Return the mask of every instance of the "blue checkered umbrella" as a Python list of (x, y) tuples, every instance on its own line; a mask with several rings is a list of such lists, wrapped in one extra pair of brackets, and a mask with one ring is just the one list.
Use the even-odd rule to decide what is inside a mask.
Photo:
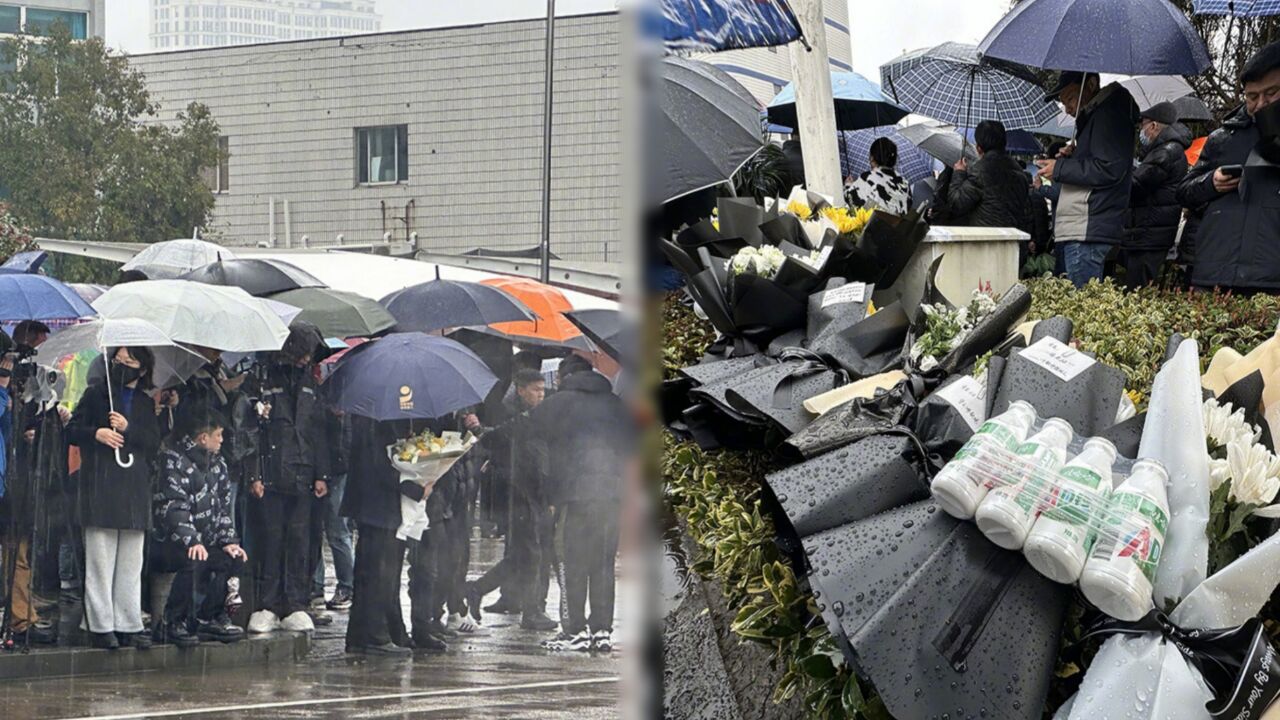
[(1045, 99), (1043, 89), (1030, 71), (1013, 64), (982, 59), (975, 46), (949, 42), (926, 50), (916, 51), (889, 62), (881, 68), (882, 85), (895, 100), (919, 114), (959, 127), (972, 127), (982, 120), (999, 120), (1008, 129), (1032, 129), (1047, 122), (1059, 112), (1056, 104)]
[(1280, 0), (1196, 0), (1193, 4), (1193, 10), (1195, 14), (1208, 15), (1227, 15), (1244, 18), (1261, 17), (1280, 15)]
[(887, 137), (896, 144), (898, 149), (898, 162), (895, 170), (911, 184), (932, 176), (934, 161), (932, 157), (899, 134), (897, 126), (883, 126), (854, 131), (843, 132), (843, 144), (844, 150), (841, 160), (842, 176), (846, 177), (859, 175), (870, 170), (869, 158), (871, 145), (877, 138)]

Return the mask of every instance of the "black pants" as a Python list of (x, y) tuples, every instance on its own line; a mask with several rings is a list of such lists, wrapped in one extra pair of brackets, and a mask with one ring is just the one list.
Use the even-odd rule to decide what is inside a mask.
[[(619, 539), (619, 505), (617, 501), (605, 502), (575, 502), (566, 504), (563, 515), (565, 591), (568, 621), (563, 630), (572, 635), (589, 628), (593, 632), (612, 630), (615, 594), (615, 560)], [(589, 622), (586, 613), (588, 603), (590, 607)]]
[(310, 495), (291, 495), (268, 491), (261, 500), (251, 501), (251, 507), (256, 508), (257, 526), (258, 559), (260, 571), (260, 600), (258, 608), (272, 611), (282, 618), (308, 608), (312, 565), (310, 528), (314, 497)]
[(192, 630), (196, 620), (206, 621), (214, 619), (225, 612), (224, 604), (227, 592), (227, 580), (240, 576), (245, 564), (243, 560), (230, 557), (221, 546), (207, 546), (208, 559), (202, 562), (188, 558), (188, 548), (173, 542), (153, 544), (153, 568), (160, 572), (174, 572), (175, 576), (164, 611), (165, 622), (170, 625), (185, 624)]
[(429, 635), (439, 619), (440, 609), (444, 598), (438, 593), (440, 570), (440, 550), (443, 526), (434, 525), (423, 533), (421, 541), (407, 541), (409, 560), (409, 584), (411, 632), (414, 638), (423, 638)]
[(554, 555), (553, 540), (554, 520), (546, 508), (536, 509), (530, 504), (522, 502), (513, 510), (503, 559), (476, 581), (475, 585), (483, 596), (502, 586), (503, 597), (514, 602), (522, 612), (543, 611), (549, 586), (551, 559)]
[(406, 632), (400, 604), (400, 580), (405, 554), (405, 543), (395, 538), (395, 531), (360, 523), (355, 553), (353, 599), (346, 639), (348, 648), (376, 646), (406, 638)]
[(1159, 272), (1168, 252), (1164, 250), (1131, 250), (1125, 249), (1121, 256), (1125, 270), (1124, 287), (1128, 289), (1136, 289), (1155, 282), (1159, 279)]

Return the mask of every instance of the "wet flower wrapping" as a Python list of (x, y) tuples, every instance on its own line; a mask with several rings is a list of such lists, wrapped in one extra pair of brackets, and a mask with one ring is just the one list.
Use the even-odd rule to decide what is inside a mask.
[(1210, 455), (1210, 517), (1206, 532), (1210, 542), (1209, 556), (1210, 574), (1226, 566), (1265, 538), (1253, 536), (1247, 521), (1253, 516), (1272, 518), (1280, 518), (1280, 505), (1273, 504), (1280, 489), (1280, 458), (1258, 442), (1262, 431), (1246, 421), (1243, 408), (1237, 409), (1231, 403), (1221, 404), (1211, 397), (1202, 404), (1207, 448)]
[(950, 308), (942, 304), (922, 305), (921, 309), (925, 316), (925, 330), (910, 348), (910, 358), (912, 365), (922, 371), (928, 371), (936, 367), (941, 359), (968, 336), (978, 324), (995, 310), (997, 302), (991, 293), (975, 290), (969, 305), (957, 308)]
[(758, 248), (752, 247), (746, 247), (736, 253), (728, 262), (726, 267), (733, 275), (752, 274), (767, 279), (774, 278), (787, 256), (777, 247), (765, 245)]

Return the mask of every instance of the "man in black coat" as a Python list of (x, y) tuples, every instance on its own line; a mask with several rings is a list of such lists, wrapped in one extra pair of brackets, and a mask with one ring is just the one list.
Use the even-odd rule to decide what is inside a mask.
[(952, 224), (962, 226), (1014, 228), (1030, 232), (1030, 214), (1029, 199), (1030, 181), (1022, 164), (1006, 154), (1007, 135), (1002, 122), (987, 120), (979, 123), (975, 130), (975, 144), (979, 158), (971, 169), (963, 157), (954, 167), (955, 172), (948, 187), (946, 202), (954, 218)]
[(1178, 188), (1177, 198), (1185, 208), (1196, 210), (1203, 207), (1203, 219), (1196, 233), (1196, 252), (1192, 275), (1193, 287), (1231, 289), (1238, 293), (1280, 292), (1280, 165), (1275, 157), (1264, 157), (1267, 148), (1257, 120), (1280, 112), (1280, 43), (1273, 43), (1260, 50), (1245, 67), (1241, 76), (1246, 103), (1228, 117), (1222, 126), (1209, 137), (1199, 159)]
[(532, 453), (545, 470), (547, 500), (558, 510), (562, 525), (566, 616), (559, 635), (548, 642), (558, 648), (577, 650), (609, 650), (612, 646), (615, 582), (614, 568), (619, 539), (619, 518), (624, 476), (634, 448), (637, 427), (623, 401), (614, 394), (609, 380), (589, 367), (565, 376), (557, 393), (528, 415), (534, 431)]
[(803, 186), (806, 182), (806, 175), (800, 137), (797, 131), (790, 139), (783, 143), (781, 150), (785, 160), (785, 167), (788, 179), (788, 183), (786, 187), (788, 194), (792, 187), (799, 185)]
[(1187, 173), (1188, 165), (1185, 153), (1192, 140), (1190, 129), (1178, 123), (1178, 111), (1170, 102), (1156, 104), (1142, 113), (1139, 140), (1141, 146), (1140, 163), (1134, 172), (1130, 204), (1130, 215), (1123, 248), (1124, 286), (1130, 289), (1141, 287), (1155, 281), (1166, 256), (1175, 243), (1182, 213), (1177, 197), (1177, 188)]

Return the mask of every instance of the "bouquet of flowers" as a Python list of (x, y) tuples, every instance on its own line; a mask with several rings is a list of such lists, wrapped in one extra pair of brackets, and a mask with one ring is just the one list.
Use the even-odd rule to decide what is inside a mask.
[(909, 359), (912, 366), (924, 373), (938, 366), (939, 361), (966, 339), (980, 323), (996, 309), (997, 301), (990, 292), (974, 290), (969, 304), (958, 308), (943, 303), (922, 305), (920, 309), (923, 314), (923, 330), (911, 345)]
[(400, 474), (401, 484), (401, 510), (402, 522), (396, 538), (420, 540), (422, 533), (427, 529), (426, 502), (435, 485), (476, 442), (476, 438), (469, 433), (445, 432), (438, 437), (428, 430), (388, 445), (387, 452), (391, 463)]

